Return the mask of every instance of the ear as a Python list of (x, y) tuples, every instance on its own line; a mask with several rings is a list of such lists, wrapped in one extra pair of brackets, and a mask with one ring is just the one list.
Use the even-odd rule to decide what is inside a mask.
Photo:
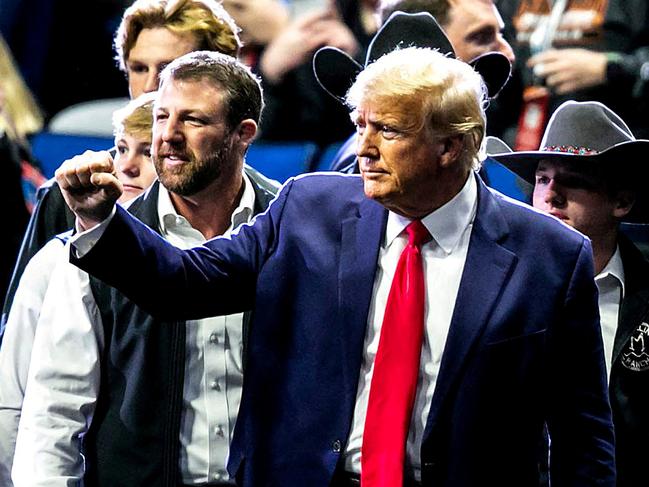
[(635, 202), (635, 192), (628, 190), (622, 190), (617, 193), (615, 200), (616, 203), (613, 211), (613, 215), (616, 219), (620, 220), (626, 216), (631, 210)]
[(438, 153), (440, 160), (440, 166), (442, 167), (449, 168), (455, 164), (460, 157), (461, 154), (464, 149), (463, 142), (463, 135), (454, 135), (439, 140)]
[(233, 132), (234, 135), (238, 143), (243, 147), (244, 151), (248, 148), (253, 141), (257, 133), (257, 124), (254, 120), (250, 119), (245, 119), (239, 123)]

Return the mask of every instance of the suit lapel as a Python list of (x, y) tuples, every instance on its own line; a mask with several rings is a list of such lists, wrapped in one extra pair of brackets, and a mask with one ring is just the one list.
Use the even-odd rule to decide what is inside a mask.
[(387, 219), (387, 211), (376, 202), (363, 198), (358, 207), (358, 212), (342, 222), (340, 267), (338, 275), (339, 287), (339, 309), (342, 326), (341, 340), (342, 360), (344, 365), (345, 403), (353, 407), (357, 391), (359, 371), (361, 367), (363, 346), (379, 251), (383, 236)]
[(625, 237), (621, 235), (619, 239), (619, 243), (625, 276), (625, 295), (620, 308), (617, 331), (614, 342), (612, 361), (613, 365), (617, 361), (624, 347), (643, 320), (647, 320), (647, 316), (649, 309), (649, 287), (646, 282), (646, 278), (649, 273), (649, 265), (642, 256), (639, 250)]
[(450, 391), (461, 374), (461, 370), (476, 341), (481, 335), (504, 286), (508, 279), (510, 270), (517, 258), (512, 252), (501, 246), (500, 242), (508, 235), (508, 227), (494, 196), (479, 182), (479, 194), (477, 214), (474, 223), (465, 264), (435, 389), (424, 437), (428, 437)]

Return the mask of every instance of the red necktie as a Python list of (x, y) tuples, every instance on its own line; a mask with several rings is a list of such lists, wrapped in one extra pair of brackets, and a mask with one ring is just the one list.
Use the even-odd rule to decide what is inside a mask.
[(420, 220), (415, 220), (405, 228), (409, 240), (399, 259), (387, 301), (371, 384), (361, 452), (361, 486), (366, 487), (402, 487), (403, 481), (406, 443), (416, 391), (424, 324), (425, 284), (420, 246), (432, 238)]

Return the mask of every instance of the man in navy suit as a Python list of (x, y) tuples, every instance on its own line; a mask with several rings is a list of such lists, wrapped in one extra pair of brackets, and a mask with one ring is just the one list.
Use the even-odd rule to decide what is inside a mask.
[[(551, 471), (553, 486), (614, 486), (614, 445), (589, 240), (556, 220), (487, 189), (475, 174), (485, 127), (483, 82), (470, 66), (428, 49), (406, 48), (384, 56), (361, 72), (347, 97), (358, 129), (361, 175), (313, 174), (289, 180), (269, 209), (229, 238), (218, 238), (187, 252), (168, 245), (113, 204), (120, 191), (109, 164), (61, 166), (56, 176), (83, 232), (75, 240), (72, 262), (121, 291), (152, 315), (172, 321), (253, 309), (242, 401), (231, 448), (229, 471), (241, 486), (343, 486), (362, 485), (469, 487), (492, 485), (518, 487), (538, 485), (537, 448), (544, 423), (552, 436)], [(402, 442), (363, 441), (404, 426), (390, 423), (364, 428), (382, 406), (373, 399), (383, 384), (372, 382), (374, 372), (385, 373), (384, 351), (410, 331), (416, 320), (394, 324), (393, 303), (394, 282), (403, 277), (401, 254), (421, 264), (405, 268), (423, 278), (424, 289), (413, 302), (423, 305), (418, 364)], [(421, 242), (408, 241), (413, 227), (429, 236)], [(374, 461), (377, 449), (397, 463)], [(399, 366), (401, 350), (392, 350), (391, 363)], [(380, 391), (391, 401), (403, 399), (384, 388)], [(397, 468), (400, 479), (389, 484), (385, 479)], [(180, 168), (185, 161), (176, 158), (164, 162)], [(410, 300), (412, 290), (394, 294)], [(148, 276), (147, 286), (131, 275)], [(369, 465), (377, 475), (368, 478)], [(389, 329), (392, 339), (382, 339)]]

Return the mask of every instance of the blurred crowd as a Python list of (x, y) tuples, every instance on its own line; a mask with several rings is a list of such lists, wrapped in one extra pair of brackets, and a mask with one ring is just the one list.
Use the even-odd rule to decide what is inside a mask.
[[(49, 0), (3, 0), (0, 4), (0, 167), (3, 183), (2, 201), (9, 214), (0, 254), (0, 302), (5, 302), (0, 337), (21, 276), (31, 258), (53, 237), (71, 228), (74, 220), (54, 180), (48, 180), (30, 149), (30, 137), (46, 131), (59, 112), (83, 102), (119, 99), (122, 106), (109, 120), (115, 148), (116, 171), (125, 191), (121, 204), (138, 196), (156, 180), (156, 169), (150, 159), (152, 107), (161, 72), (172, 60), (195, 50), (216, 51), (238, 59), (260, 79), (264, 104), (255, 143), (312, 142), (321, 150), (341, 148), (331, 168), (357, 173), (355, 127), (347, 108), (314, 72), (314, 53), (326, 46), (345, 54), (359, 70), (368, 63), (374, 36), (395, 11), (432, 13), (446, 35), (440, 42), (450, 42), (450, 53), (486, 77), (489, 99), (487, 133), (517, 151), (533, 151), (540, 148), (553, 113), (567, 102), (599, 101), (620, 117), (637, 140), (649, 137), (649, 1), (634, 0), (221, 0), (215, 10), (227, 12), (212, 23), (192, 22), (193, 11), (180, 20), (173, 16), (192, 0), (111, 0), (53, 2)], [(278, 186), (246, 165), (246, 183), (274, 194)], [(483, 56), (494, 51), (512, 66), (501, 79), (488, 78), (496, 71)], [(490, 177), (487, 164), (481, 173), (487, 183)], [(163, 13), (154, 13), (156, 4), (164, 4)], [(522, 199), (531, 198), (529, 186)], [(644, 216), (633, 220), (644, 224)], [(147, 7), (152, 11), (139, 17)]]

